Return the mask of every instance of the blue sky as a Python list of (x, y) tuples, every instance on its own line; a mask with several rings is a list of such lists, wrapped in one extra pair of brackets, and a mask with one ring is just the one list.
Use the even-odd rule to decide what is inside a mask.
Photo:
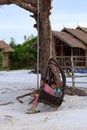
[[(5, 5), (0, 7), (0, 40), (5, 40), (8, 44), (12, 36), (15, 39), (16, 43), (20, 43), (24, 41), (24, 35), (29, 36), (32, 34), (36, 36), (37, 34), (37, 32), (35, 28), (33, 28), (33, 24), (35, 23), (34, 19), (29, 16), (30, 14), (29, 12), (15, 5)], [(53, 0), (52, 4), (53, 8), (51, 12), (52, 12), (51, 16), (50, 17), (51, 25), (53, 30), (60, 30), (64, 28), (64, 27), (73, 28), (77, 27), (78, 25), (80, 26), (87, 27), (87, 0)]]

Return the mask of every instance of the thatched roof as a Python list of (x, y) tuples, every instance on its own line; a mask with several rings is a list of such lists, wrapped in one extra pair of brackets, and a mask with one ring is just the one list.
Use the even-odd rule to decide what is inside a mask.
[(8, 45), (5, 41), (0, 41), (0, 50), (3, 52), (14, 52), (14, 49)]
[[(64, 28), (63, 31), (64, 32), (68, 33), (75, 37), (77, 39), (84, 43), (86, 46), (87, 44), (87, 32), (86, 34), (87, 28), (81, 28), (81, 26), (79, 30), (79, 28), (75, 29)], [(83, 32), (83, 30), (84, 30), (84, 31)]]
[[(74, 48), (81, 48), (86, 50), (87, 46), (87, 28), (79, 27), (78, 27), (75, 29), (64, 28), (62, 31), (58, 32), (60, 31), (53, 31), (53, 33), (54, 37), (55, 37), (61, 41), (65, 43), (71, 47)], [(37, 49), (37, 45), (35, 44), (33, 48), (36, 50)]]
[(87, 33), (87, 28), (78, 26), (77, 29), (79, 29), (86, 33)]
[(71, 47), (80, 48), (86, 49), (86, 46), (84, 44), (83, 45), (81, 41), (73, 37), (73, 36), (66, 32), (53, 31), (54, 38), (55, 37), (59, 39), (67, 44)]

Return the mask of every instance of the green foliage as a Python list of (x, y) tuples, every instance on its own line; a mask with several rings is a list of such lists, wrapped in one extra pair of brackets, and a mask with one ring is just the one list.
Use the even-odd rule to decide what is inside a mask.
[(3, 55), (1, 51), (0, 53), (0, 70), (2, 70), (3, 60)]
[(15, 41), (13, 37), (11, 37), (10, 45), (14, 50), (16, 46)]
[(29, 37), (25, 37), (25, 39), (24, 43), (20, 44), (17, 44), (17, 46), (12, 38), (10, 44), (10, 45), (13, 49), (14, 47), (15, 52), (9, 54), (10, 64), (10, 69), (18, 69), (29, 68), (35, 65), (36, 59), (36, 54), (37, 56), (35, 49), (34, 51), (32, 47), (36, 44), (37, 40), (37, 38), (33, 36)]

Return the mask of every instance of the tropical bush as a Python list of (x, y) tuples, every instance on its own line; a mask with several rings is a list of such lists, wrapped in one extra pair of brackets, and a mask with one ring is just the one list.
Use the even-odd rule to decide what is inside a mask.
[(36, 59), (37, 55), (36, 52), (37, 54), (36, 50), (33, 49), (33, 47), (36, 43), (37, 41), (37, 37), (31, 36), (30, 37), (26, 38), (28, 37), (25, 37), (25, 41), (21, 44), (15, 44), (15, 42), (13, 38), (11, 40), (10, 45), (15, 51), (14, 52), (9, 54), (9, 61), (10, 61), (9, 65), (10, 69), (17, 69), (30, 68), (34, 67), (35, 63), (36, 63)]

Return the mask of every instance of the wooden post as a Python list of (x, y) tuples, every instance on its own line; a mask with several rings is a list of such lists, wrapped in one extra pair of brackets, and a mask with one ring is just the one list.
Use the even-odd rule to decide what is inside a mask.
[(86, 56), (85, 65), (86, 70), (87, 68), (87, 46), (86, 48)]
[(61, 61), (62, 65), (63, 66), (64, 66), (64, 62), (63, 55), (63, 42), (61, 42), (61, 59), (62, 63)]
[(71, 60), (72, 72), (72, 87), (75, 87), (75, 79), (74, 70), (74, 66), (73, 53), (73, 48), (71, 48)]

